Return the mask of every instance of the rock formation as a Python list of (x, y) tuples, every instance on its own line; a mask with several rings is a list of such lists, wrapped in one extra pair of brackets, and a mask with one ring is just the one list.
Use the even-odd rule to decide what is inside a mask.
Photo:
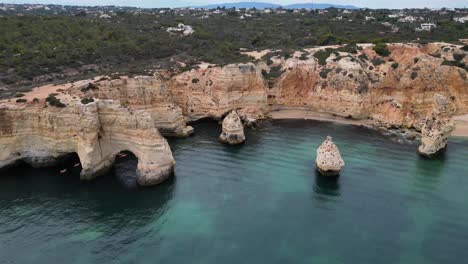
[(67, 107), (59, 108), (50, 106), (36, 105), (19, 106), (4, 104), (0, 105), (0, 144), (2, 148), (0, 155), (0, 168), (14, 164), (19, 161), (23, 161), (35, 167), (49, 166), (55, 163), (57, 159), (70, 153), (78, 153), (82, 167), (81, 179), (91, 179), (108, 171), (112, 165), (116, 155), (122, 151), (131, 151), (138, 158), (137, 175), (137, 180), (140, 185), (151, 185), (159, 183), (171, 175), (175, 162), (167, 142), (158, 132), (150, 115), (144, 111), (122, 108), (118, 102), (110, 101), (98, 101), (85, 105), (77, 101), (69, 101)]
[(245, 140), (244, 130), (242, 122), (236, 111), (231, 111), (224, 119), (222, 125), (222, 132), (219, 138), (221, 142), (233, 145), (243, 143)]
[[(217, 66), (201, 64), (195, 69), (179, 73), (173, 71), (172, 77), (165, 71), (158, 72), (153, 76), (122, 77), (118, 79), (105, 78), (95, 83), (94, 89), (76, 88), (74, 94), (97, 98), (118, 100), (123, 106), (144, 110), (150, 113), (161, 133), (166, 136), (182, 136), (192, 133), (192, 128), (186, 126), (186, 122), (208, 117), (218, 119), (231, 109), (240, 109), (239, 114), (249, 123), (242, 114), (243, 109), (267, 115), (271, 111), (302, 108), (308, 111), (373, 122), (374, 126), (386, 129), (402, 129), (421, 130), (420, 120), (426, 117), (432, 106), (428, 99), (437, 93), (449, 95), (457, 110), (454, 114), (460, 115), (468, 113), (468, 78), (466, 69), (459, 67), (443, 64), (444, 59), (454, 60), (452, 53), (467, 54), (461, 47), (444, 43), (433, 43), (428, 45), (412, 44), (390, 44), (388, 47), (392, 54), (386, 57), (379, 56), (374, 52), (371, 44), (362, 44), (355, 53), (339, 51), (331, 52), (325, 64), (314, 57), (314, 54), (328, 47), (307, 49), (304, 58), (300, 53), (288, 58), (273, 56), (270, 64), (263, 62)], [(266, 74), (276, 70), (277, 74)], [(463, 62), (468, 60), (466, 55)]]
[(421, 136), (421, 145), (418, 149), (418, 153), (423, 156), (431, 158), (436, 156), (445, 150), (447, 145), (448, 139), (451, 133), (455, 128), (455, 124), (449, 116), (449, 109), (450, 105), (446, 97), (437, 93), (434, 97), (434, 106), (432, 110), (426, 118), (424, 123), (422, 127)]
[(338, 176), (342, 168), (345, 164), (341, 156), (337, 146), (336, 146), (329, 135), (326, 139), (322, 144), (317, 150), (317, 154), (315, 164), (316, 162), (317, 169), (322, 175), (327, 176)]
[(149, 113), (154, 121), (155, 125), (163, 136), (180, 137), (185, 137), (193, 134), (193, 128), (186, 125), (186, 121), (184, 116), (180, 107), (175, 104), (165, 82), (159, 76), (137, 76), (133, 78), (122, 77), (117, 79), (104, 78), (94, 83), (87, 83), (83, 85), (75, 87), (70, 92), (74, 95), (78, 95), (81, 97), (88, 97), (102, 99), (109, 99), (119, 101), (125, 107), (129, 107), (136, 109), (144, 110)]
[[(110, 166), (116, 153), (123, 150), (132, 151), (139, 159), (139, 182), (144, 185), (158, 182), (168, 175), (174, 163), (172, 156), (166, 142), (157, 131), (166, 136), (187, 136), (194, 130), (185, 123), (207, 117), (218, 119), (231, 109), (239, 109), (239, 114), (246, 124), (252, 123), (274, 111), (286, 109), (301, 109), (307, 112), (331, 115), (367, 121), (379, 128), (401, 130), (422, 131), (423, 137), (420, 152), (431, 155), (446, 145), (446, 139), (452, 129), (449, 116), (468, 114), (468, 78), (466, 68), (460, 66), (468, 63), (468, 54), (461, 46), (444, 43), (424, 44), (389, 44), (390, 55), (386, 57), (378, 56), (373, 50), (372, 44), (362, 44), (354, 51), (333, 50), (325, 60), (322, 55), (315, 57), (317, 52), (338, 47), (325, 47), (306, 49), (287, 57), (276, 54), (270, 60), (221, 66), (201, 64), (189, 71), (184, 72), (159, 70), (152, 76), (121, 77), (117, 78), (104, 77), (83, 85), (79, 82), (59, 93), (71, 100), (66, 108), (42, 107), (40, 103), (31, 103), (35, 95), (27, 94), (28, 102), (23, 104), (5, 101), (0, 102), (0, 144), (5, 148), (0, 154), (0, 168), (21, 160), (36, 166), (45, 166), (56, 162), (56, 158), (71, 152), (77, 152), (83, 164), (82, 178), (92, 178)], [(231, 113), (223, 124), (223, 135), (219, 138), (229, 143), (238, 143), (244, 140), (241, 122), (229, 122)], [(436, 94), (446, 94), (456, 111), (443, 112), (445, 118), (439, 119), (434, 109), (431, 115), (432, 97)], [(79, 104), (79, 98), (97, 98), (97, 103), (86, 105)], [(426, 123), (419, 122), (427, 116)], [(51, 93), (49, 86), (44, 93)], [(461, 63), (453, 63), (462, 57)]]

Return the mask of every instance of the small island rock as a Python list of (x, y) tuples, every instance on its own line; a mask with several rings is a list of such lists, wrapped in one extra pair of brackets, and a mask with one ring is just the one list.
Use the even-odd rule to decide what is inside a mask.
[(345, 164), (341, 156), (337, 146), (336, 146), (329, 135), (326, 139), (322, 144), (317, 150), (317, 155), (315, 163), (316, 163), (317, 169), (323, 176), (338, 176), (342, 168)]
[(449, 136), (455, 128), (455, 124), (450, 117), (449, 112), (449, 104), (448, 100), (445, 96), (438, 94), (434, 94), (434, 105), (432, 110), (426, 118), (421, 131), (421, 145), (418, 149), (419, 154), (425, 157), (432, 158), (438, 155), (446, 149)]
[(239, 116), (236, 111), (231, 111), (224, 119), (222, 125), (222, 132), (219, 138), (220, 141), (224, 143), (233, 145), (243, 143), (245, 140), (244, 130), (243, 125)]

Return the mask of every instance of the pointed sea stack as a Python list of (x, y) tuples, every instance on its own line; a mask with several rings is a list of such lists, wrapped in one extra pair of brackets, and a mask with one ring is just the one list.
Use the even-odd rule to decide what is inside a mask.
[(220, 141), (227, 144), (234, 145), (243, 143), (245, 140), (244, 130), (243, 125), (240, 118), (235, 110), (225, 117), (222, 124), (222, 132), (219, 138)]
[(439, 94), (434, 94), (434, 105), (432, 110), (426, 118), (421, 131), (421, 145), (418, 149), (418, 153), (422, 156), (429, 158), (434, 158), (444, 151), (445, 151), (450, 134), (455, 129), (455, 125), (449, 115), (449, 103), (446, 97)]
[(326, 176), (338, 176), (342, 168), (345, 164), (341, 156), (337, 146), (336, 146), (329, 135), (326, 139), (322, 144), (317, 150), (317, 155), (315, 163), (316, 163), (317, 169), (321, 175)]

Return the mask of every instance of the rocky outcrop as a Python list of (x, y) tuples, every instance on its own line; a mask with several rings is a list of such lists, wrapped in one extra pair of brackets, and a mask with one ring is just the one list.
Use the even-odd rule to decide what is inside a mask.
[(239, 144), (243, 143), (245, 140), (244, 129), (241, 120), (236, 111), (231, 111), (224, 119), (222, 125), (222, 132), (219, 138), (220, 141), (224, 143), (232, 145)]
[(67, 107), (62, 108), (40, 105), (33, 105), (19, 106), (8, 104), (0, 104), (0, 144), (3, 148), (0, 154), (0, 168), (15, 164), (19, 161), (23, 161), (35, 167), (52, 166), (59, 158), (70, 153), (78, 153), (82, 167), (81, 179), (92, 179), (108, 171), (111, 167), (117, 154), (123, 151), (130, 151), (138, 158), (137, 175), (137, 180), (140, 185), (151, 185), (159, 183), (171, 175), (175, 162), (167, 142), (158, 132), (150, 115), (144, 111), (127, 109), (120, 106), (117, 101), (98, 101), (85, 105), (77, 101), (69, 101)]
[(448, 139), (452, 131), (455, 130), (455, 125), (451, 118), (449, 117), (450, 107), (448, 100), (445, 96), (437, 94), (434, 97), (434, 106), (432, 110), (426, 118), (421, 132), (421, 145), (418, 149), (418, 153), (423, 156), (431, 158), (436, 156), (445, 150), (447, 146)]
[(322, 144), (317, 150), (317, 154), (315, 163), (318, 171), (324, 176), (338, 176), (341, 170), (345, 164), (341, 156), (337, 146), (336, 146), (329, 135), (326, 139)]
[(74, 87), (69, 93), (83, 97), (89, 97), (101, 99), (109, 99), (118, 101), (125, 107), (142, 110), (149, 113), (154, 121), (154, 124), (164, 136), (179, 137), (185, 137), (193, 134), (193, 128), (186, 125), (186, 119), (182, 113), (181, 108), (175, 104), (166, 84), (160, 76), (137, 76), (133, 78), (123, 77), (112, 79), (105, 77), (96, 82), (86, 84)]
[[(468, 79), (466, 68), (461, 66), (468, 61), (467, 53), (460, 46), (442, 43), (426, 44), (390, 44), (388, 48), (392, 54), (386, 57), (378, 56), (373, 50), (372, 44), (362, 44), (355, 50), (337, 50), (335, 46), (307, 49), (286, 57), (279, 55), (272, 56), (268, 61), (220, 66), (201, 64), (189, 71), (181, 72), (158, 71), (152, 76), (121, 77), (117, 78), (104, 77), (85, 84), (78, 84), (61, 92), (70, 99), (75, 98), (66, 108), (43, 107), (31, 102), (35, 95), (26, 95), (29, 101), (23, 105), (12, 102), (5, 104), (0, 112), (0, 142), (6, 148), (0, 155), (0, 167), (22, 160), (36, 166), (44, 166), (55, 162), (55, 158), (67, 153), (76, 152), (84, 162), (83, 178), (91, 178), (110, 166), (116, 151), (129, 150), (135, 153), (140, 160), (139, 177), (141, 184), (155, 183), (166, 177), (174, 162), (166, 143), (155, 128), (167, 136), (187, 136), (194, 130), (185, 123), (207, 117), (219, 120), (226, 113), (236, 109), (246, 124), (252, 123), (271, 112), (286, 109), (301, 109), (305, 112), (324, 114), (358, 120), (366, 120), (374, 126), (385, 129), (423, 131), (423, 141), (419, 152), (431, 154), (446, 145), (446, 137), (451, 131), (450, 121), (437, 119), (436, 115), (426, 118), (432, 110), (432, 99), (436, 93), (447, 97), (446, 103), (457, 111), (448, 111), (447, 116), (468, 114)], [(226, 130), (226, 139), (240, 131), (241, 124), (237, 123)], [(96, 103), (84, 106), (79, 103), (78, 99), (83, 97), (99, 99)], [(324, 55), (316, 56), (327, 48), (336, 49)], [(106, 100), (113, 100), (119, 104), (110, 108)], [(240, 133), (232, 142), (236, 143), (244, 140)], [(154, 156), (146, 156), (150, 152), (163, 154)]]
[(238, 64), (227, 65), (223, 67), (200, 67), (199, 69), (186, 72), (177, 75), (171, 78), (167, 83), (167, 87), (173, 98), (175, 103), (182, 109), (183, 113), (190, 120), (195, 120), (208, 117), (219, 119), (226, 113), (234, 109), (251, 108), (267, 110), (267, 88), (265, 85), (265, 81), (261, 73), (263, 66), (252, 63)]
[[(194, 69), (180, 73), (174, 72), (170, 75), (162, 71), (153, 76), (113, 79), (106, 78), (97, 82), (93, 88), (80, 87), (74, 90), (81, 96), (85, 95), (97, 98), (118, 100), (125, 106), (149, 112), (155, 121), (155, 125), (163, 135), (169, 136), (190, 134), (192, 129), (184, 123), (208, 117), (219, 119), (227, 112), (237, 109), (247, 123), (252, 123), (241, 114), (244, 109), (264, 115), (277, 110), (299, 108), (309, 111), (353, 119), (372, 121), (375, 127), (386, 129), (406, 129), (421, 131), (422, 121), (432, 108), (431, 98), (437, 93), (446, 95), (457, 111), (452, 114), (462, 115), (468, 113), (468, 81), (466, 68), (447, 65), (446, 60), (450, 61), (464, 56), (462, 62), (468, 60), (467, 52), (463, 51), (460, 46), (442, 43), (426, 44), (389, 44), (390, 55), (386, 57), (379, 56), (373, 50), (373, 44), (363, 44), (354, 52), (347, 52), (331, 47), (307, 49), (287, 58), (274, 55), (268, 63), (262, 62), (217, 66), (202, 64)], [(314, 56), (327, 48), (335, 49), (326, 60), (319, 60)]]

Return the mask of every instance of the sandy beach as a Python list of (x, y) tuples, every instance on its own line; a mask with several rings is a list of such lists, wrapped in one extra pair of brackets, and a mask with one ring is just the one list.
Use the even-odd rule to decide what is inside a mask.
[[(321, 113), (313, 111), (306, 109), (299, 109), (285, 108), (279, 110), (270, 112), (267, 116), (273, 119), (295, 119), (314, 120), (332, 122), (340, 124), (356, 125), (363, 126), (371, 126), (371, 120), (358, 120), (348, 119), (341, 117), (325, 113)], [(452, 135), (452, 136), (463, 137), (468, 137), (468, 114), (464, 115), (454, 116), (454, 121), (456, 124), (456, 128)]]
[(321, 113), (307, 109), (289, 108), (284, 108), (268, 113), (268, 117), (274, 119), (297, 119), (312, 120), (325, 121), (343, 124), (355, 125), (366, 126), (371, 124), (370, 120), (358, 120), (348, 119), (330, 114), (326, 113)]
[(451, 134), (454, 136), (464, 137), (468, 137), (468, 114), (464, 115), (458, 116), (453, 117), (456, 124), (456, 128), (454, 132)]

